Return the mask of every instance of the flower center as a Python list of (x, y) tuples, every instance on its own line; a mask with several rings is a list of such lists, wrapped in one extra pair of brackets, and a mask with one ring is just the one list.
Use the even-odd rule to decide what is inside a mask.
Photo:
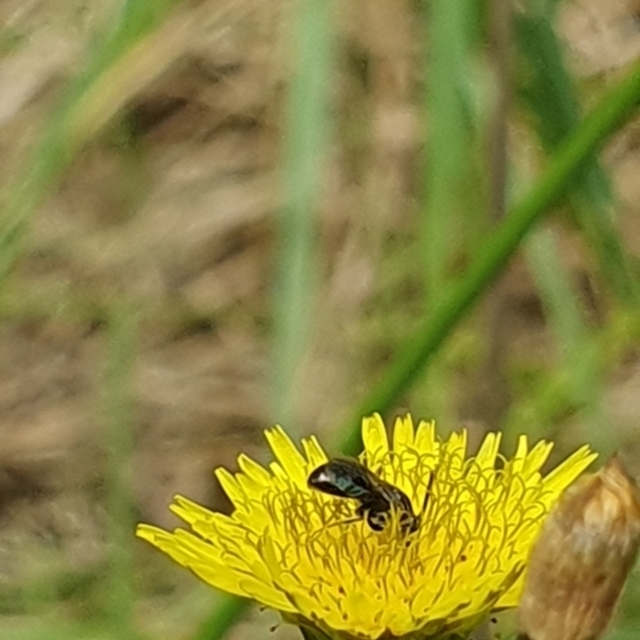
[(330, 496), (306, 487), (302, 488), (289, 481), (288, 489), (271, 490), (264, 497), (264, 505), (270, 516), (270, 537), (276, 545), (281, 564), (292, 579), (339, 598), (339, 589), (362, 590), (364, 581), (375, 593), (382, 593), (386, 599), (400, 600), (409, 603), (427, 584), (435, 599), (439, 591), (450, 591), (460, 584), (478, 584), (482, 577), (499, 572), (510, 576), (527, 550), (519, 549), (530, 537), (529, 527), (536, 527), (541, 513), (547, 511), (541, 500), (541, 484), (538, 480), (527, 487), (521, 477), (508, 469), (480, 468), (473, 458), (467, 460), (441, 452), (440, 456), (419, 454), (409, 450), (399, 455), (393, 452), (363, 460), (381, 478), (397, 487), (407, 495), (417, 518), (415, 531), (407, 533), (402, 510), (389, 509), (379, 531), (375, 531), (363, 516), (357, 500)]

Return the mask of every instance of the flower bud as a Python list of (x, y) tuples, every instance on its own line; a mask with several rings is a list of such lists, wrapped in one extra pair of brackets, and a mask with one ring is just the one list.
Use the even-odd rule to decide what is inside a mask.
[(581, 478), (566, 490), (547, 518), (531, 553), (523, 592), (518, 611), (518, 623), (522, 638), (533, 640), (597, 640), (605, 630), (611, 618), (628, 574), (634, 562), (640, 539), (640, 497), (636, 486), (615, 455), (599, 472)]

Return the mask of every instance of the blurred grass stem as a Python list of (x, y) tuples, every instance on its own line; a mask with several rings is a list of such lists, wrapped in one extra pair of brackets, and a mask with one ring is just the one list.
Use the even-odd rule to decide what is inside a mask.
[[(458, 231), (475, 212), (461, 206), (461, 194), (470, 175), (471, 139), (468, 114), (471, 101), (469, 87), (469, 67), (471, 55), (471, 35), (476, 3), (445, 0), (433, 0), (427, 5), (425, 26), (428, 34), (427, 62), (424, 66), (427, 73), (424, 112), (426, 136), (426, 156), (424, 164), (424, 200), (421, 221), (421, 236), (420, 249), (425, 271), (424, 279), (425, 287), (424, 313), (430, 316), (447, 286), (450, 275), (450, 268), (462, 236)], [(425, 396), (431, 413), (445, 420), (452, 386), (447, 370), (436, 361), (425, 384)]]
[(107, 454), (105, 475), (107, 506), (107, 526), (109, 574), (110, 587), (107, 594), (107, 616), (113, 636), (125, 640), (135, 640), (133, 618), (133, 582), (132, 547), (134, 540), (131, 532), (136, 528), (131, 499), (131, 460), (134, 447), (135, 420), (133, 410), (133, 396), (135, 387), (134, 370), (136, 347), (137, 321), (135, 314), (127, 305), (122, 304), (114, 307), (108, 320), (106, 366), (104, 385), (105, 395), (106, 448)]
[(427, 151), (425, 181), (425, 209), (423, 216), (422, 250), (426, 268), (427, 307), (430, 313), (444, 289), (449, 261), (454, 244), (452, 230), (459, 214), (457, 207), (461, 185), (468, 173), (469, 141), (465, 113), (467, 95), (470, 15), (473, 11), (474, 2), (452, 2), (448, 0), (431, 0), (426, 17), (429, 39), (426, 90), (426, 107)]
[(601, 400), (605, 394), (601, 378), (603, 363), (599, 356), (593, 336), (587, 325), (575, 285), (561, 258), (561, 251), (552, 229), (545, 228), (534, 231), (526, 240), (526, 254), (552, 328), (556, 336), (556, 343), (559, 347), (560, 368), (565, 370), (571, 404), (578, 409), (588, 434), (591, 445), (600, 452), (611, 451), (614, 445), (611, 441), (611, 433), (605, 429)]
[(289, 425), (295, 424), (295, 402), (301, 391), (297, 384), (303, 359), (308, 351), (307, 345), (314, 315), (314, 285), (317, 268), (316, 253), (318, 228), (316, 221), (317, 205), (323, 165), (331, 136), (329, 121), (329, 90), (333, 53), (331, 19), (333, 0), (299, 0), (292, 56), (297, 63), (290, 89), (286, 115), (283, 170), (284, 203), (277, 228), (277, 254), (280, 258), (274, 295), (274, 320), (275, 324), (273, 389), (271, 394), (272, 412), (279, 422)]

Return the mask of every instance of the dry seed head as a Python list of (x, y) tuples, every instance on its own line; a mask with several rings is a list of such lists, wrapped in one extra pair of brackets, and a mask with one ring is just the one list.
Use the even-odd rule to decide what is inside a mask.
[(638, 489), (615, 455), (599, 472), (582, 477), (564, 493), (546, 520), (532, 551), (518, 612), (518, 621), (522, 638), (533, 640), (597, 640), (604, 631), (612, 615), (628, 574), (634, 562), (640, 539), (640, 503)]

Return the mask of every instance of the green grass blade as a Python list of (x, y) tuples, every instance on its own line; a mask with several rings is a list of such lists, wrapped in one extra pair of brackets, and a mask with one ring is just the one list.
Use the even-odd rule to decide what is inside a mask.
[[(545, 16), (534, 13), (516, 13), (514, 19), (516, 41), (521, 56), (523, 84), (519, 88), (520, 95), (535, 117), (537, 132), (545, 148), (550, 150), (560, 143), (575, 126), (580, 119), (580, 108), (578, 99), (569, 74), (563, 62), (563, 51), (552, 25)], [(606, 189), (606, 182), (600, 187)]]
[(222, 595), (216, 605), (211, 615), (204, 620), (200, 625), (192, 640), (220, 640), (231, 627), (233, 627), (246, 611), (251, 602), (237, 597)]
[[(458, 253), (464, 250), (465, 235), (461, 230), (470, 228), (471, 222), (482, 218), (464, 196), (466, 192), (465, 185), (472, 179), (471, 150), (473, 146), (470, 120), (472, 98), (469, 77), (470, 60), (477, 7), (477, 2), (452, 2), (448, 0), (432, 0), (425, 11), (428, 48), (424, 129), (427, 133), (423, 206), (420, 224), (420, 251), (425, 270), (425, 313), (430, 313), (447, 285), (451, 267)], [(443, 416), (449, 411), (452, 385), (446, 367), (434, 361), (431, 373), (420, 395), (428, 403), (431, 413)]]
[(547, 228), (538, 230), (530, 234), (526, 246), (526, 254), (535, 279), (538, 285), (552, 325), (561, 343), (561, 348), (569, 358), (576, 351), (588, 336), (587, 328), (583, 320), (582, 313), (577, 302), (577, 294), (565, 267), (560, 259), (558, 245), (553, 231)]
[(132, 507), (130, 482), (131, 474), (131, 459), (134, 447), (135, 422), (133, 412), (133, 396), (135, 387), (134, 372), (137, 320), (132, 310), (123, 305), (117, 305), (111, 313), (108, 322), (108, 338), (106, 367), (104, 383), (105, 393), (106, 446), (107, 456), (105, 479), (107, 502), (107, 531), (109, 562), (107, 616), (113, 637), (123, 640), (135, 639), (133, 616), (133, 578), (132, 547), (134, 539), (135, 520)]
[(28, 229), (29, 220), (37, 208), (58, 182), (82, 146), (97, 131), (91, 117), (95, 109), (94, 100), (102, 87), (110, 82), (107, 72), (126, 57), (140, 40), (153, 33), (171, 8), (181, 0), (127, 0), (123, 5), (119, 17), (111, 30), (96, 47), (95, 51), (83, 72), (70, 83), (45, 128), (42, 137), (29, 155), (22, 169), (14, 179), (10, 181), (2, 196), (2, 215), (0, 219), (0, 281), (2, 281), (22, 252), (22, 241)]
[(597, 450), (605, 450), (610, 443), (604, 441), (607, 436), (602, 427), (600, 399), (605, 395), (601, 387), (601, 369), (594, 342), (584, 319), (575, 288), (560, 258), (555, 237), (550, 229), (543, 229), (531, 233), (526, 243), (527, 257), (530, 265), (559, 348), (560, 366), (569, 382), (569, 401), (572, 407), (578, 410), (589, 432), (590, 441)]
[[(518, 14), (515, 21), (516, 38), (525, 67), (525, 83), (521, 91), (522, 98), (535, 117), (537, 133), (546, 151), (551, 152), (573, 131), (580, 121), (580, 108), (578, 98), (570, 76), (564, 64), (562, 47), (547, 16), (542, 13), (532, 11)], [(569, 195), (579, 223), (598, 258), (602, 273), (610, 282), (615, 293), (622, 298), (637, 302), (639, 298), (638, 286), (629, 268), (629, 261), (621, 244), (611, 216), (612, 195), (608, 181), (595, 155), (586, 159), (583, 167), (574, 180)]]
[(360, 449), (360, 421), (362, 417), (375, 411), (386, 411), (413, 383), (456, 326), (497, 277), (528, 232), (565, 192), (586, 161), (599, 149), (606, 139), (624, 123), (640, 102), (640, 63), (637, 63), (602, 99), (553, 155), (546, 170), (524, 199), (512, 209), (506, 219), (486, 241), (483, 247), (471, 262), (464, 277), (453, 285), (442, 298), (432, 316), (424, 320), (413, 336), (409, 338), (389, 367), (387, 374), (357, 409), (344, 427), (343, 450), (350, 454)]
[(333, 32), (331, 21), (333, 4), (331, 0), (301, 0), (299, 7), (292, 58), (297, 61), (296, 70), (290, 89), (287, 116), (283, 183), (284, 187), (284, 204), (278, 224), (278, 239), (277, 254), (280, 258), (274, 298), (274, 320), (275, 324), (272, 411), (280, 422), (294, 424), (294, 400), (297, 394), (296, 381), (311, 326), (314, 300), (312, 295), (316, 270), (315, 249), (318, 229), (316, 214), (320, 178), (330, 136), (329, 93), (333, 54)]
[(456, 213), (459, 209), (459, 194), (470, 172), (470, 134), (468, 125), (471, 99), (469, 85), (469, 59), (476, 2), (452, 2), (448, 0), (433, 0), (428, 4), (427, 19), (429, 43), (429, 61), (426, 88), (427, 171), (425, 177), (425, 208), (422, 227), (422, 249), (426, 270), (427, 299), (431, 304), (438, 298), (444, 287), (452, 250), (456, 245)]

